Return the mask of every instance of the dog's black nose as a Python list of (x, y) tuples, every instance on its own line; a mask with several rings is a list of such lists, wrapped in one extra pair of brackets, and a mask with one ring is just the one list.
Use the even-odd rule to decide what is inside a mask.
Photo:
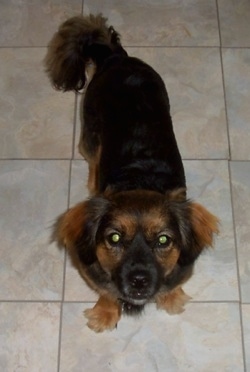
[(130, 276), (129, 281), (132, 287), (136, 289), (142, 289), (146, 288), (149, 284), (149, 280), (150, 281), (148, 274), (147, 276), (147, 273), (139, 272), (135, 272), (137, 273), (132, 273)]

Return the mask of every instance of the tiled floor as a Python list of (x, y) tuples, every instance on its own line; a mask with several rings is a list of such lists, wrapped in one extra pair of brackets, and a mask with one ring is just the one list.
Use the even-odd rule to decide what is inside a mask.
[[(28, 372), (143, 371), (175, 372), (250, 371), (250, 4), (249, 0), (85, 0), (83, 5), (82, 0), (1, 0), (0, 5), (0, 232), (1, 239), (0, 284), (0, 370), (4, 372), (23, 371)], [(79, 127), (78, 108), (80, 99), (72, 93), (58, 93), (52, 89), (43, 71), (42, 63), (48, 41), (60, 22), (82, 10), (86, 13), (102, 11), (122, 35), (122, 41), (131, 55), (135, 55), (152, 64), (165, 80), (170, 96), (175, 131), (186, 169), (190, 196), (203, 203), (221, 219), (221, 233), (213, 249), (203, 255), (196, 266), (195, 275), (185, 287), (193, 299), (183, 314), (171, 317), (150, 305), (140, 319), (123, 318), (116, 331), (97, 335), (88, 329), (82, 313), (97, 298), (84, 284), (61, 251), (53, 244), (49, 244), (50, 228), (57, 215), (73, 204), (86, 197), (86, 166), (77, 153)]]

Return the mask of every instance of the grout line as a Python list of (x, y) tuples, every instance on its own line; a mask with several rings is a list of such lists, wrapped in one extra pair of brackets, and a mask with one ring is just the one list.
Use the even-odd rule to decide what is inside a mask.
[(218, 27), (220, 44), (220, 50), (219, 48), (220, 54), (221, 72), (222, 82), (223, 94), (225, 111), (225, 115), (227, 132), (228, 150), (228, 155), (230, 161), (231, 159), (231, 148), (230, 135), (229, 122), (227, 105), (226, 94), (225, 78), (224, 71), (223, 59), (222, 50), (222, 40), (221, 35), (220, 16), (219, 9), (218, 0), (216, 0), (217, 14)]
[[(233, 46), (227, 45), (229, 46), (223, 45), (172, 45), (123, 45), (124, 50), (125, 49), (130, 48), (142, 48), (146, 49), (150, 48), (159, 49), (179, 49), (177, 48), (184, 49), (213, 49), (217, 48), (228, 49), (250, 49), (250, 46)], [(9, 45), (5, 46), (0, 46), (0, 50), (3, 49), (46, 49), (47, 47), (47, 43), (46, 45), (34, 46), (25, 45), (17, 46), (13, 46)]]
[(73, 131), (72, 136), (73, 134), (72, 143), (72, 159), (74, 159), (76, 154), (75, 153), (76, 134), (77, 121), (77, 117), (78, 111), (77, 113), (78, 105), (78, 97), (76, 93), (75, 94), (74, 109), (73, 126)]
[[(29, 161), (57, 161), (55, 162), (64, 161), (82, 161), (86, 162), (87, 161), (83, 158), (0, 158), (0, 162), (9, 161), (24, 161), (22, 162)], [(242, 163), (249, 163), (250, 159), (228, 159), (227, 157), (215, 158), (194, 158), (182, 157), (183, 162), (184, 161), (212, 161), (231, 161), (237, 163), (237, 162)]]
[[(65, 296), (66, 276), (66, 272), (67, 256), (65, 248), (64, 251), (64, 261), (63, 270), (62, 295), (62, 299), (60, 309), (59, 329), (58, 340), (58, 358), (57, 360), (58, 372), (60, 371), (61, 353), (62, 330), (63, 316), (63, 307)], [(70, 201), (71, 182), (72, 166), (72, 160), (70, 160), (69, 168), (68, 181), (68, 189), (67, 204), (67, 208), (69, 207)], [(72, 141), (72, 146), (74, 146), (74, 141)]]
[[(29, 304), (44, 303), (58, 304), (75, 303), (83, 304), (87, 303), (91, 303), (95, 304), (97, 302), (98, 298), (95, 300), (45, 300), (0, 300), (0, 303), (14, 303), (12, 304), (19, 303), (25, 303)], [(250, 307), (250, 303), (246, 302), (242, 302), (242, 303), (238, 300), (190, 300), (187, 305), (188, 307), (188, 304), (238, 304), (249, 305)], [(148, 303), (149, 304), (154, 303), (153, 301)]]
[[(73, 157), (65, 158), (37, 158), (33, 157), (35, 158), (0, 158), (0, 161), (13, 161), (11, 160), (18, 161), (69, 161), (73, 160), (84, 161), (86, 162), (87, 161), (83, 158), (77, 158)], [(227, 161), (230, 160), (226, 157), (216, 158), (200, 158), (198, 157), (196, 158), (182, 157), (182, 160), (185, 161)], [(232, 161), (237, 162), (249, 162), (250, 160), (245, 159), (241, 160), (242, 159), (235, 159), (237, 160), (232, 159)], [(75, 156), (77, 155), (76, 153)]]

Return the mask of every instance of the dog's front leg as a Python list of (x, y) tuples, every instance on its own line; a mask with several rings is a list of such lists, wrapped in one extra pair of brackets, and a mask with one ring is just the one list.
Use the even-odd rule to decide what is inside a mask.
[(166, 310), (169, 314), (179, 314), (183, 312), (184, 310), (184, 305), (192, 298), (186, 294), (181, 287), (178, 287), (167, 293), (162, 293), (157, 296), (156, 300), (157, 308)]
[(121, 307), (120, 303), (116, 300), (111, 299), (107, 297), (101, 296), (93, 308), (85, 310), (84, 314), (88, 320), (87, 326), (96, 332), (102, 332), (106, 330), (111, 330), (115, 328), (121, 316)]

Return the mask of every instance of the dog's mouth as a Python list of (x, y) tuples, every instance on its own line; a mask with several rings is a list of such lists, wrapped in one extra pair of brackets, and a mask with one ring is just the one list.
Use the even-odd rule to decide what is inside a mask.
[(143, 292), (145, 291), (128, 291), (125, 295), (125, 292), (121, 298), (121, 300), (129, 304), (138, 306), (142, 306), (146, 304), (151, 296), (148, 295), (150, 294)]
[(128, 297), (125, 298), (127, 299), (121, 298), (119, 298), (119, 302), (121, 303), (122, 308), (122, 312), (128, 315), (138, 315), (142, 312), (147, 301), (147, 299), (145, 298), (141, 299), (137, 299)]
[(145, 304), (148, 300), (147, 298), (138, 298), (140, 297), (136, 298), (129, 297), (123, 300), (123, 301), (127, 302), (133, 305), (138, 305), (140, 306)]

